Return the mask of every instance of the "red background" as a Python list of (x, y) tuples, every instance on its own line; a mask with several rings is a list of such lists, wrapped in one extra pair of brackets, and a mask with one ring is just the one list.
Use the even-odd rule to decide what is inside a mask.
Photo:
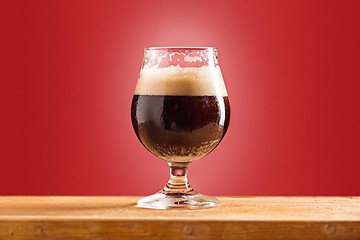
[(165, 162), (156, 158), (143, 148), (133, 132), (130, 119), (130, 105), (143, 57), (143, 48), (150, 46), (216, 46), (219, 50), (219, 59), (231, 103), (231, 121), (229, 130), (222, 143), (209, 155), (192, 163), (189, 172), (190, 182), (200, 192), (213, 195), (360, 195), (359, 72), (359, 16), (360, 8), (359, 1), (187, 1), (45, 1), (4, 1), (1, 6), (0, 139), (0, 195), (147, 195), (161, 189), (168, 179), (168, 168)]

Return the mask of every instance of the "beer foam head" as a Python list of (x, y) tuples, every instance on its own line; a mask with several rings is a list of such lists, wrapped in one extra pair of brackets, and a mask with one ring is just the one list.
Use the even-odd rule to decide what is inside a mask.
[(178, 66), (171, 66), (166, 68), (145, 68), (141, 70), (135, 91), (135, 95), (161, 95), (184, 96), (227, 96), (226, 90), (219, 66), (215, 67), (205, 66), (193, 68), (182, 68)]

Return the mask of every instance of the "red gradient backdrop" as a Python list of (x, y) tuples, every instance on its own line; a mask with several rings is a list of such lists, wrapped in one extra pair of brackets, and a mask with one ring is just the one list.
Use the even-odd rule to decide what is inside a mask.
[(145, 195), (153, 193), (163, 187), (168, 178), (168, 168), (165, 162), (156, 158), (144, 149), (133, 132), (130, 117), (130, 105), (143, 57), (143, 48), (151, 46), (216, 46), (219, 50), (219, 59), (231, 103), (231, 124), (223, 142), (209, 155), (191, 165), (189, 175), (192, 185), (202, 193), (216, 195), (360, 195), (360, 145), (359, 122), (360, 98), (359, 1), (277, 1), (188, 1), (80, 1), (76, 0), (44, 1), (4, 1), (1, 6), (0, 139), (0, 195)]

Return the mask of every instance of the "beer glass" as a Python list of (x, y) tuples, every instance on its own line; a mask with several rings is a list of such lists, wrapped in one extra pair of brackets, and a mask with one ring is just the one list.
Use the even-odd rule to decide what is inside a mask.
[(137, 206), (144, 208), (162, 209), (179, 208), (197, 209), (215, 206), (219, 204), (218, 199), (197, 193), (190, 185), (187, 178), (187, 168), (192, 161), (200, 158), (211, 152), (220, 142), (226, 133), (229, 124), (230, 112), (228, 97), (218, 62), (217, 49), (210, 47), (156, 47), (145, 49), (143, 62), (132, 102), (131, 115), (134, 130), (139, 140), (146, 149), (156, 156), (167, 161), (170, 168), (170, 178), (166, 186), (158, 193), (143, 198), (138, 201)]

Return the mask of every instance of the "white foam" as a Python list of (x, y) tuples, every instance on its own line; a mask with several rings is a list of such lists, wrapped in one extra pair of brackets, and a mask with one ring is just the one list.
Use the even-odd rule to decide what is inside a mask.
[(221, 72), (219, 67), (214, 67), (204, 66), (196, 68), (182, 68), (178, 66), (171, 66), (166, 68), (150, 68), (141, 70), (135, 91), (135, 95), (162, 95), (185, 96), (227, 96), (227, 92), (225, 86)]

